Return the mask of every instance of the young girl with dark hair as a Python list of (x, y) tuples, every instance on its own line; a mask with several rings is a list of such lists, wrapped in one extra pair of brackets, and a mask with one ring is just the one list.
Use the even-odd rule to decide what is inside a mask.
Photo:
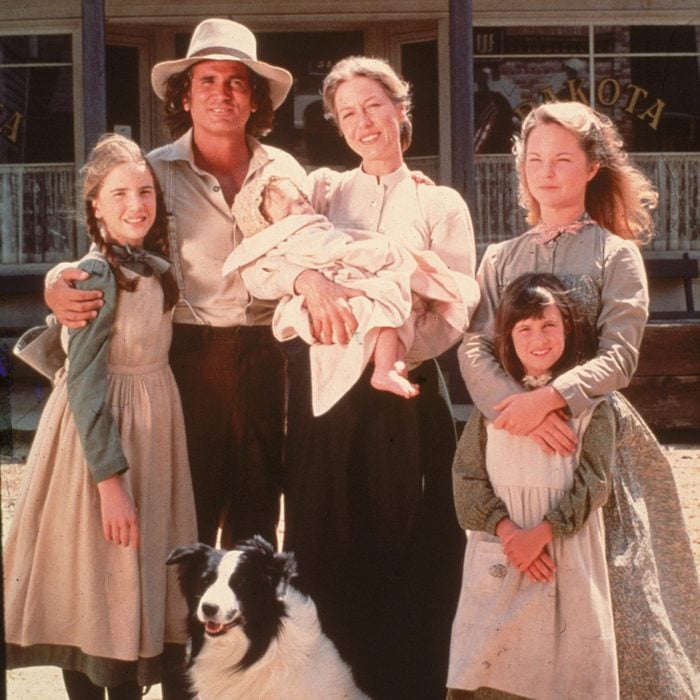
[[(498, 429), (474, 408), (460, 442), (452, 471), (459, 524), (469, 531), (460, 601), (453, 627), (448, 698), (481, 697), (485, 690), (536, 698), (592, 697), (613, 700), (619, 697), (616, 649), (605, 547), (605, 532), (602, 508), (610, 492), (610, 469), (614, 455), (615, 416), (605, 398), (569, 422), (580, 446), (573, 455), (545, 454), (529, 436), (517, 436)], [(584, 359), (580, 325), (563, 283), (552, 274), (540, 273), (519, 277), (505, 289), (495, 319), (495, 352), (503, 368), (526, 387), (537, 390)]]

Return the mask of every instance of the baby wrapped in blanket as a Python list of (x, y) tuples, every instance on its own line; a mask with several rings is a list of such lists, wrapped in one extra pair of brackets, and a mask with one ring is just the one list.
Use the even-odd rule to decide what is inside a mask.
[[(408, 368), (427, 358), (406, 356), (412, 342), (416, 313), (440, 313), (458, 332), (464, 332), (468, 324), (468, 312), (475, 304), (478, 286), (457, 279), (432, 251), (412, 251), (377, 232), (354, 230), (342, 231), (334, 227), (325, 216), (317, 215), (301, 187), (286, 175), (254, 180), (243, 187), (234, 201), (233, 212), (244, 239), (228, 257), (223, 267), (224, 277), (238, 269), (250, 293), (260, 299), (278, 300), (272, 322), (273, 333), (280, 342), (299, 337), (310, 345), (313, 415), (324, 414), (355, 384), (370, 361), (375, 364), (370, 383), (378, 390), (389, 391), (408, 399), (418, 394), (418, 387), (408, 380)], [(347, 300), (358, 326), (347, 343), (322, 344), (315, 339), (304, 296), (292, 290), (284, 294), (273, 280), (281, 261), (305, 269), (315, 269), (331, 281), (357, 292)]]

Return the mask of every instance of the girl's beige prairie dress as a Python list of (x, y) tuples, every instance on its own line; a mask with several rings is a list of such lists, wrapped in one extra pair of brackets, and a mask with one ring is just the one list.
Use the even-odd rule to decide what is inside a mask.
[[(24, 483), (4, 549), (4, 594), (8, 667), (53, 665), (87, 674), (93, 683), (109, 687), (132, 679), (143, 685), (159, 682), (165, 669), (181, 661), (186, 640), (185, 623), (186, 609), (172, 568), (163, 563), (172, 547), (196, 541), (196, 522), (179, 396), (168, 363), (171, 328), (170, 313), (163, 310), (163, 292), (156, 275), (140, 276), (135, 292), (117, 291), (114, 275), (100, 254), (90, 253), (79, 265), (92, 276), (83, 286), (103, 290), (105, 303), (97, 318), (82, 331), (70, 331), (67, 366), (59, 372), (45, 408), (28, 459)], [(138, 549), (111, 544), (103, 537), (97, 481), (122, 470), (137, 507), (141, 541)], [(122, 267), (127, 277), (137, 273)]]

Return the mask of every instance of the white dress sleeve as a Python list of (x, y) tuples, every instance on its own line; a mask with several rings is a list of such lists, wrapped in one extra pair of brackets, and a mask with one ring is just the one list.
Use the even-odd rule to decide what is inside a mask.
[[(466, 203), (456, 191), (446, 187), (417, 186), (417, 191), (428, 232), (429, 250), (436, 254), (448, 269), (456, 283), (465, 306), (467, 323), (477, 305), (479, 297), (479, 287), (475, 279), (475, 265), (476, 257), (474, 237), (470, 214)], [(416, 301), (415, 338), (407, 357), (409, 363), (438, 356), (456, 344), (463, 336), (467, 326), (461, 329), (456, 328), (446, 320), (439, 310), (439, 306), (432, 306), (430, 300), (421, 299)]]

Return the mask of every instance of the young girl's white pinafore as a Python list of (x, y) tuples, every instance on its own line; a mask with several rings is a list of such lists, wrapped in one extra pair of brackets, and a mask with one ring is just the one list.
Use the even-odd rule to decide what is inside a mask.
[[(605, 535), (602, 509), (595, 509), (581, 530), (570, 536), (557, 538), (547, 547), (557, 569), (554, 580), (548, 583), (533, 582), (506, 560), (499, 538), (482, 531), (469, 531), (464, 567), (462, 590), (452, 633), (448, 687), (469, 690), (486, 687), (541, 700), (614, 700), (619, 697), (615, 641), (605, 548)], [(487, 429), (486, 466), (494, 491), (505, 503), (512, 520), (524, 527), (534, 527), (572, 485), (579, 453), (567, 457), (546, 455), (532, 438), (511, 435), (488, 424)], [(592, 410), (571, 422), (580, 439), (590, 420)]]

